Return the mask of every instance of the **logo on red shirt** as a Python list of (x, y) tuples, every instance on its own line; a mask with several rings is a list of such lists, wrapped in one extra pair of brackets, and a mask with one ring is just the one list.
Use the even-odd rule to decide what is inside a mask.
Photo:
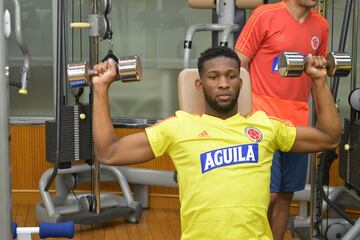
[(319, 40), (318, 36), (314, 35), (311, 40), (311, 45), (313, 50), (317, 50), (318, 49), (320, 44), (320, 40)]
[(261, 141), (263, 137), (261, 132), (257, 129), (253, 127), (247, 127), (246, 129), (245, 127), (245, 132), (248, 138), (254, 142), (259, 142)]

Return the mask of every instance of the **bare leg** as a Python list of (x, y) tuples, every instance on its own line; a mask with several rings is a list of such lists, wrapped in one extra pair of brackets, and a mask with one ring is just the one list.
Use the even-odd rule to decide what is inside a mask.
[(290, 206), (293, 196), (293, 192), (282, 192), (280, 193), (271, 193), (271, 202), (269, 208), (268, 216), (271, 229), (272, 229), (274, 240), (283, 240), (285, 232), (287, 228), (289, 214)]

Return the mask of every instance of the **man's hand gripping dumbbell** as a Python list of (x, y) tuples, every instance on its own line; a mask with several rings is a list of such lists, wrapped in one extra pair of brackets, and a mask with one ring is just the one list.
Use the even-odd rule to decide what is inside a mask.
[[(116, 80), (119, 80), (123, 82), (136, 81), (140, 81), (142, 78), (142, 66), (140, 58), (136, 55), (130, 56), (122, 57), (118, 59), (112, 58), (106, 59), (106, 61), (112, 61), (116, 67), (117, 75)], [(79, 87), (89, 86), (91, 82), (91, 78), (98, 74), (92, 69), (91, 69), (89, 64), (85, 62), (80, 63), (70, 64), (67, 67), (67, 72), (68, 80), (72, 88)]]

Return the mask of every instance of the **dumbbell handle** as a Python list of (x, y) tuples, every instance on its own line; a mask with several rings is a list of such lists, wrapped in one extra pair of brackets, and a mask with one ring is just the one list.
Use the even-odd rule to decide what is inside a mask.
[[(305, 66), (305, 57), (301, 53), (295, 52), (283, 52), (278, 58), (278, 69), (281, 76), (288, 77), (297, 77), (301, 75), (304, 70)], [(326, 55), (327, 64), (326, 62), (327, 73), (329, 77), (336, 76), (343, 77), (348, 75), (350, 73), (352, 65), (351, 62), (351, 58), (349, 54), (345, 52), (331, 52)]]
[(90, 68), (90, 65), (86, 62), (82, 62), (84, 63), (76, 63), (70, 64), (67, 66), (68, 76), (68, 81), (73, 81), (82, 80), (84, 79), (88, 82), (91, 77), (98, 76), (96, 75), (94, 70)]
[[(116, 63), (117, 71), (117, 79), (123, 82), (136, 81), (140, 81), (142, 78), (142, 66), (140, 58), (136, 55), (132, 56), (128, 56), (120, 58)], [(81, 87), (89, 85), (91, 79), (95, 74), (94, 70), (90, 68), (89, 64), (85, 62), (80, 63), (69, 64), (67, 67), (67, 74), (69, 83), (73, 87)]]

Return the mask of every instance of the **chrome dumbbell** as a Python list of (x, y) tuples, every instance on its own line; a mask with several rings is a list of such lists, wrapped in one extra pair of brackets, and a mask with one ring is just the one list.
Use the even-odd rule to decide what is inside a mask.
[[(128, 56), (119, 58), (118, 61), (115, 62), (117, 66), (117, 79), (123, 82), (136, 81), (140, 81), (142, 78), (142, 66), (141, 59), (136, 55)], [(91, 81), (91, 77), (95, 75), (93, 70), (91, 69), (89, 64), (85, 62), (80, 63), (70, 64), (67, 67), (67, 72), (68, 80), (72, 88), (73, 87), (82, 87), (90, 85)]]
[[(296, 52), (284, 52), (278, 56), (278, 70), (281, 76), (286, 77), (297, 77), (301, 75), (304, 70), (305, 66), (305, 56), (300, 53)], [(351, 71), (352, 66), (351, 59), (350, 55), (345, 52), (329, 52), (326, 57), (327, 62), (326, 66), (327, 70), (327, 74), (330, 78), (334, 76), (343, 77), (348, 76)]]

